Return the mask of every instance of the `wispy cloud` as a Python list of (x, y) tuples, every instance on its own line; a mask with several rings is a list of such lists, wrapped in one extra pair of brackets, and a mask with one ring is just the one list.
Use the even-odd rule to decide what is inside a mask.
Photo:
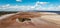
[(0, 7), (0, 11), (23, 11), (32, 10), (36, 10), (47, 11), (60, 11), (60, 4), (59, 6), (55, 6), (52, 4), (46, 7), (41, 7), (44, 5), (44, 6), (49, 3), (47, 2), (40, 2), (38, 0), (34, 6), (17, 6), (19, 5), (11, 6), (10, 4), (6, 4), (6, 5)]
[(22, 2), (22, 0), (15, 0), (18, 2)]
[(41, 2), (37, 1), (36, 4), (40, 4), (44, 5), (50, 3), (48, 2)]

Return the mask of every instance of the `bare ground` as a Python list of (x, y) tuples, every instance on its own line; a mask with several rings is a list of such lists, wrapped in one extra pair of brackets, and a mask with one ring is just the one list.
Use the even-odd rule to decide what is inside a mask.
[(15, 20), (12, 21), (11, 19), (11, 22), (9, 24), (3, 25), (0, 24), (0, 28), (60, 28), (60, 15), (54, 15), (56, 14), (52, 15), (49, 15), (51, 14), (47, 15), (43, 14), (42, 16), (41, 14), (41, 17), (30, 18), (31, 20), (29, 23), (28, 21), (22, 22), (18, 22)]

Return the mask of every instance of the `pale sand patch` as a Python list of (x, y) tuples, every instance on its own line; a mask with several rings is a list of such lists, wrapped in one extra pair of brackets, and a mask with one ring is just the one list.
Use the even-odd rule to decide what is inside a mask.
[(45, 15), (41, 16), (41, 19), (46, 20), (46, 21), (54, 23), (60, 25), (60, 15)]

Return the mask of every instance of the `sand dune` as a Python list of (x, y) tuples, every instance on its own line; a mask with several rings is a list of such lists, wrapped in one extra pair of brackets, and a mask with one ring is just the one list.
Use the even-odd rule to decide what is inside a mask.
[[(60, 15), (56, 14), (56, 13), (46, 13), (46, 12), (44, 12), (43, 13), (42, 12), (40, 13), (40, 12), (27, 12), (28, 13), (8, 14), (8, 16), (5, 15), (5, 16), (0, 17), (0, 28), (60, 28)], [(28, 19), (31, 19), (31, 21), (28, 22), (29, 21), (19, 22), (15, 20), (17, 19), (19, 16), (20, 18), (28, 18)], [(19, 15), (20, 14), (20, 16)], [(4, 17), (4, 18), (3, 18)], [(4, 20), (3, 20), (4, 19)]]

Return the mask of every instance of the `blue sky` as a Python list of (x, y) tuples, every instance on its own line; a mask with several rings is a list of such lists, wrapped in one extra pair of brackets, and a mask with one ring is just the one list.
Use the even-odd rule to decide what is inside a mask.
[(34, 5), (37, 1), (44, 2), (50, 2), (50, 4), (58, 4), (59, 5), (60, 4), (60, 0), (19, 0), (21, 1), (17, 0), (0, 0), (0, 5), (10, 4), (13, 5), (17, 5), (15, 4), (20, 5)]
[[(60, 0), (0, 0), (0, 11), (12, 11), (12, 8), (14, 12), (15, 11), (24, 10), (26, 9), (27, 10), (36, 10), (49, 11), (60, 11)], [(24, 9), (22, 9), (23, 7)], [(14, 7), (15, 8), (13, 8), (13, 7)]]

